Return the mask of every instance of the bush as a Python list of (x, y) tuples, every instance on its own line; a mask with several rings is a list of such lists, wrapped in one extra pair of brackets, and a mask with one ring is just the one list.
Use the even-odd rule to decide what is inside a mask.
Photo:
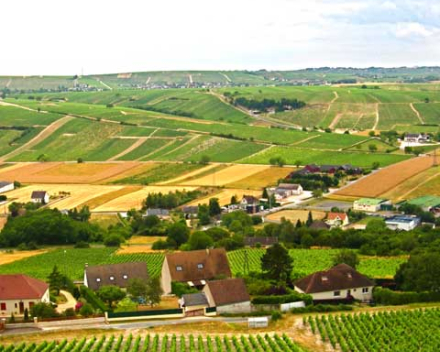
[(199, 291), (195, 288), (193, 288), (189, 287), (186, 283), (175, 282), (172, 282), (172, 293), (179, 297), (182, 297), (183, 294), (197, 293)]
[(77, 248), (90, 248), (90, 244), (84, 241), (80, 241), (76, 243), (74, 247)]
[(385, 305), (403, 305), (415, 303), (440, 302), (440, 292), (421, 292), (399, 291), (393, 291), (389, 289), (378, 287), (376, 287), (373, 292), (373, 299), (375, 303)]
[(76, 316), (76, 313), (74, 309), (73, 308), (69, 308), (64, 311), (64, 315), (67, 317), (72, 317)]
[(39, 303), (34, 305), (31, 309), (31, 314), (33, 317), (44, 318), (50, 318), (59, 316), (55, 309), (51, 304), (45, 303)]
[(103, 312), (108, 310), (107, 306), (104, 303), (94, 292), (87, 287), (85, 286), (81, 286), (80, 290), (81, 294), (86, 300), (89, 304), (91, 304), (93, 308), (99, 310)]
[(124, 241), (124, 240), (120, 235), (116, 234), (109, 234), (104, 240), (104, 245), (107, 247), (120, 247), (121, 243), (125, 242)]
[(279, 311), (273, 311), (271, 315), (271, 320), (273, 321), (277, 321), (281, 319), (282, 319), (282, 313)]
[(82, 316), (86, 317), (90, 316), (94, 314), (94, 310), (92, 305), (90, 303), (86, 303), (80, 308), (79, 312)]
[(307, 305), (312, 304), (313, 300), (311, 296), (309, 295), (295, 292), (288, 295), (274, 296), (257, 296), (253, 298), (252, 303), (255, 304), (281, 304), (295, 302), (300, 301), (304, 301)]
[(319, 304), (315, 305), (310, 305), (306, 307), (299, 308), (295, 308), (291, 309), (291, 313), (298, 314), (307, 313), (318, 312), (322, 313), (329, 312), (348, 311), (352, 311), (353, 307), (349, 305), (340, 304), (338, 305)]

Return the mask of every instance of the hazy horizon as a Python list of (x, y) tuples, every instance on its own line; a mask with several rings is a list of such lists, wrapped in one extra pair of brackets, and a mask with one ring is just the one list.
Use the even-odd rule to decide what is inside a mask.
[(7, 76), (97, 74), (127, 72), (207, 70), (292, 70), (321, 67), (393, 67), (440, 66), (440, 4), (433, 0), (384, 1), (380, 0), (273, 0), (205, 2), (200, 0), (190, 0), (184, 3), (172, 0), (152, 4), (137, 0), (115, 1), (65, 1), (61, 4), (53, 0), (32, 1), (5, 2), (0, 7), (5, 15), (3, 23), (8, 32), (4, 35), (0, 60), (0, 75)]

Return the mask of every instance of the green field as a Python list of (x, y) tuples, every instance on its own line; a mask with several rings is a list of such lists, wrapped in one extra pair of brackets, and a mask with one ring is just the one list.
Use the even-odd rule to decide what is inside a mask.
[(4, 106), (0, 105), (0, 126), (5, 127), (19, 126), (26, 127), (31, 127), (37, 125), (43, 126), (47, 126), (61, 117), (60, 115), (56, 114), (39, 112), (35, 111), (31, 111), (11, 106)]
[(369, 313), (328, 316), (307, 317), (304, 321), (311, 329), (313, 333), (320, 335), (322, 342), (331, 344), (333, 348), (346, 352), (366, 351), (371, 352), (397, 352), (406, 351), (411, 352), (416, 351), (431, 352), (438, 351), (440, 344), (440, 328), (438, 322), (440, 318), (440, 309), (421, 309), (419, 310), (411, 310)]
[(176, 336), (176, 334), (153, 335), (140, 335), (134, 336), (131, 334), (123, 336), (122, 334), (118, 336), (113, 335), (109, 336), (104, 335), (98, 338), (94, 336), (90, 336), (69, 341), (65, 339), (58, 341), (54, 340), (42, 342), (38, 344), (30, 342), (21, 342), (16, 345), (0, 346), (0, 351), (11, 352), (17, 352), (21, 351), (32, 352), (72, 351), (115, 352), (175, 352), (179, 351), (202, 352), (226, 351), (249, 352), (306, 352), (300, 346), (295, 343), (286, 335), (280, 336), (276, 334), (272, 336), (267, 335), (235, 335), (231, 336), (211, 335), (186, 335)]

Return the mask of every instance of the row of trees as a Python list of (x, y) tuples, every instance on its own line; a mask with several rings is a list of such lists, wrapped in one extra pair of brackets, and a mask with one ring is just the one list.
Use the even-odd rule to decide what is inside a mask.
[(300, 109), (306, 106), (306, 103), (297, 99), (292, 99), (282, 98), (281, 100), (267, 99), (259, 100), (249, 99), (242, 97), (237, 98), (233, 99), (233, 104), (236, 105), (245, 107), (251, 110), (256, 110), (264, 112), (267, 112), (271, 109), (273, 109), (277, 112), (281, 112), (287, 110), (293, 110)]

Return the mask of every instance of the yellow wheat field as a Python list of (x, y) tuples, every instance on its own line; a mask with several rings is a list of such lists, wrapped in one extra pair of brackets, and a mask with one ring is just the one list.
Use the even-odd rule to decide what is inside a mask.
[(199, 199), (193, 201), (188, 205), (209, 204), (209, 199), (213, 198), (217, 198), (219, 201), (219, 205), (224, 206), (230, 204), (232, 196), (236, 196), (239, 202), (243, 197), (245, 195), (251, 195), (255, 197), (260, 198), (263, 192), (259, 191), (253, 190), (233, 189), (223, 189), (220, 193), (212, 194), (207, 197)]
[(184, 182), (180, 183), (181, 185), (190, 186), (223, 186), (240, 180), (251, 176), (267, 169), (271, 166), (255, 165), (234, 165), (227, 168), (211, 174), (199, 178)]

